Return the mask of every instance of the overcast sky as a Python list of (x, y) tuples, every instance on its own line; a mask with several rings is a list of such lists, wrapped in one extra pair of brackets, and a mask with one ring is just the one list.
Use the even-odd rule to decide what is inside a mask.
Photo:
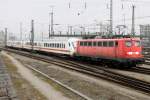
[[(109, 10), (107, 6), (108, 5), (109, 5), (110, 0), (0, 0), (0, 29), (4, 29), (2, 28), (7, 27), (10, 32), (19, 33), (19, 23), (22, 22), (23, 24), (23, 31), (28, 32), (30, 31), (31, 18), (35, 20), (36, 27), (36, 31), (40, 32), (42, 31), (46, 32), (48, 31), (49, 13), (51, 11), (51, 7), (49, 6), (53, 5), (54, 7), (54, 23), (57, 24), (68, 25), (85, 24), (89, 24), (97, 22), (100, 22), (107, 23), (109, 19)], [(131, 13), (132, 9), (131, 8), (132, 4), (136, 4), (136, 17), (145, 17), (145, 18), (139, 19), (136, 20), (136, 25), (143, 24), (150, 24), (150, 17), (146, 17), (144, 16), (150, 16), (150, 0), (113, 0), (114, 4), (114, 16), (113, 14), (114, 20), (114, 25), (121, 24), (123, 24), (123, 16), (124, 14), (126, 19), (131, 19)], [(126, 25), (131, 25), (131, 20), (126, 20)], [(84, 8), (85, 4), (86, 1), (87, 7), (86, 9)], [(69, 2), (70, 4), (70, 9), (69, 6)], [(122, 6), (123, 4), (123, 8), (122, 10)], [(79, 17), (78, 13), (80, 13)]]

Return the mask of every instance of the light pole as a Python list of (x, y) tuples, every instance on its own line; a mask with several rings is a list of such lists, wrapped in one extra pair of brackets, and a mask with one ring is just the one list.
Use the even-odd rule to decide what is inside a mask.
[(135, 17), (134, 19), (135, 15), (135, 5), (133, 5), (132, 8), (132, 26), (131, 33), (134, 37), (135, 35)]
[(110, 0), (110, 30), (109, 34), (112, 35), (113, 35), (113, 0)]
[(53, 14), (54, 16), (53, 10), (54, 6), (50, 6), (52, 10), (50, 14), (49, 12), (49, 37), (50, 39), (50, 35), (54, 35), (54, 31), (53, 26), (54, 25), (53, 22)]

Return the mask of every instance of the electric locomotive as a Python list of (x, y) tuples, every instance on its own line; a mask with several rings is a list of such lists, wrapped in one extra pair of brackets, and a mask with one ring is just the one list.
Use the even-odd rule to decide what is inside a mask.
[(144, 60), (142, 53), (142, 49), (141, 45), (140, 38), (121, 38), (115, 39), (111, 38), (113, 39), (86, 39), (80, 40), (78, 41), (76, 51), (78, 56), (84, 56), (98, 59), (103, 60), (105, 60), (106, 63), (107, 61), (110, 65), (115, 64), (123, 65), (125, 67), (133, 67), (137, 65), (137, 64), (141, 64), (145, 61)]

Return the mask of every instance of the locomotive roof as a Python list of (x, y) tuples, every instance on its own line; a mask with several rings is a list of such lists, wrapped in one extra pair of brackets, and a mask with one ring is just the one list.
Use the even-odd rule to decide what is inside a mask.
[(123, 40), (140, 40), (140, 38), (113, 38), (107, 39), (109, 38), (105, 39), (107, 38), (104, 39), (102, 38), (99, 38), (95, 39), (82, 39), (78, 41), (97, 41), (101, 40), (104, 41), (102, 40), (107, 41), (111, 41), (114, 40), (112, 41)]

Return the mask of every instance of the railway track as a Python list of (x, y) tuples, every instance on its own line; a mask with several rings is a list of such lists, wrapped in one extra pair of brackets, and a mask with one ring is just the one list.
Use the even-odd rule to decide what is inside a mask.
[(89, 97), (88, 97), (85, 95), (75, 90), (60, 82), (49, 76), (45, 73), (41, 71), (40, 70), (33, 67), (29, 65), (26, 65), (28, 68), (36, 72), (37, 73), (41, 74), (41, 75), (50, 80), (56, 83), (62, 87), (70, 91), (79, 96), (83, 99), (88, 100), (93, 100)]
[[(104, 68), (96, 66), (90, 66), (89, 64), (89, 66), (77, 63), (75, 63), (71, 61), (67, 61), (67, 63), (65, 60), (61, 61), (63, 60), (54, 59), (47, 57), (45, 57), (38, 55), (27, 53), (23, 53), (19, 51), (9, 50), (7, 48), (7, 51), (11, 52), (25, 56), (39, 60), (49, 63), (65, 68), (72, 70), (73, 70), (83, 73), (99, 78), (110, 81), (116, 83), (121, 84), (121, 85), (136, 89), (137, 90), (138, 90), (146, 94), (150, 95), (150, 83), (140, 80), (127, 76), (120, 74)], [(143, 70), (144, 72), (144, 69)]]
[(127, 71), (139, 73), (144, 74), (150, 75), (150, 68), (137, 67), (132, 67), (134, 68), (126, 69), (126, 71)]

